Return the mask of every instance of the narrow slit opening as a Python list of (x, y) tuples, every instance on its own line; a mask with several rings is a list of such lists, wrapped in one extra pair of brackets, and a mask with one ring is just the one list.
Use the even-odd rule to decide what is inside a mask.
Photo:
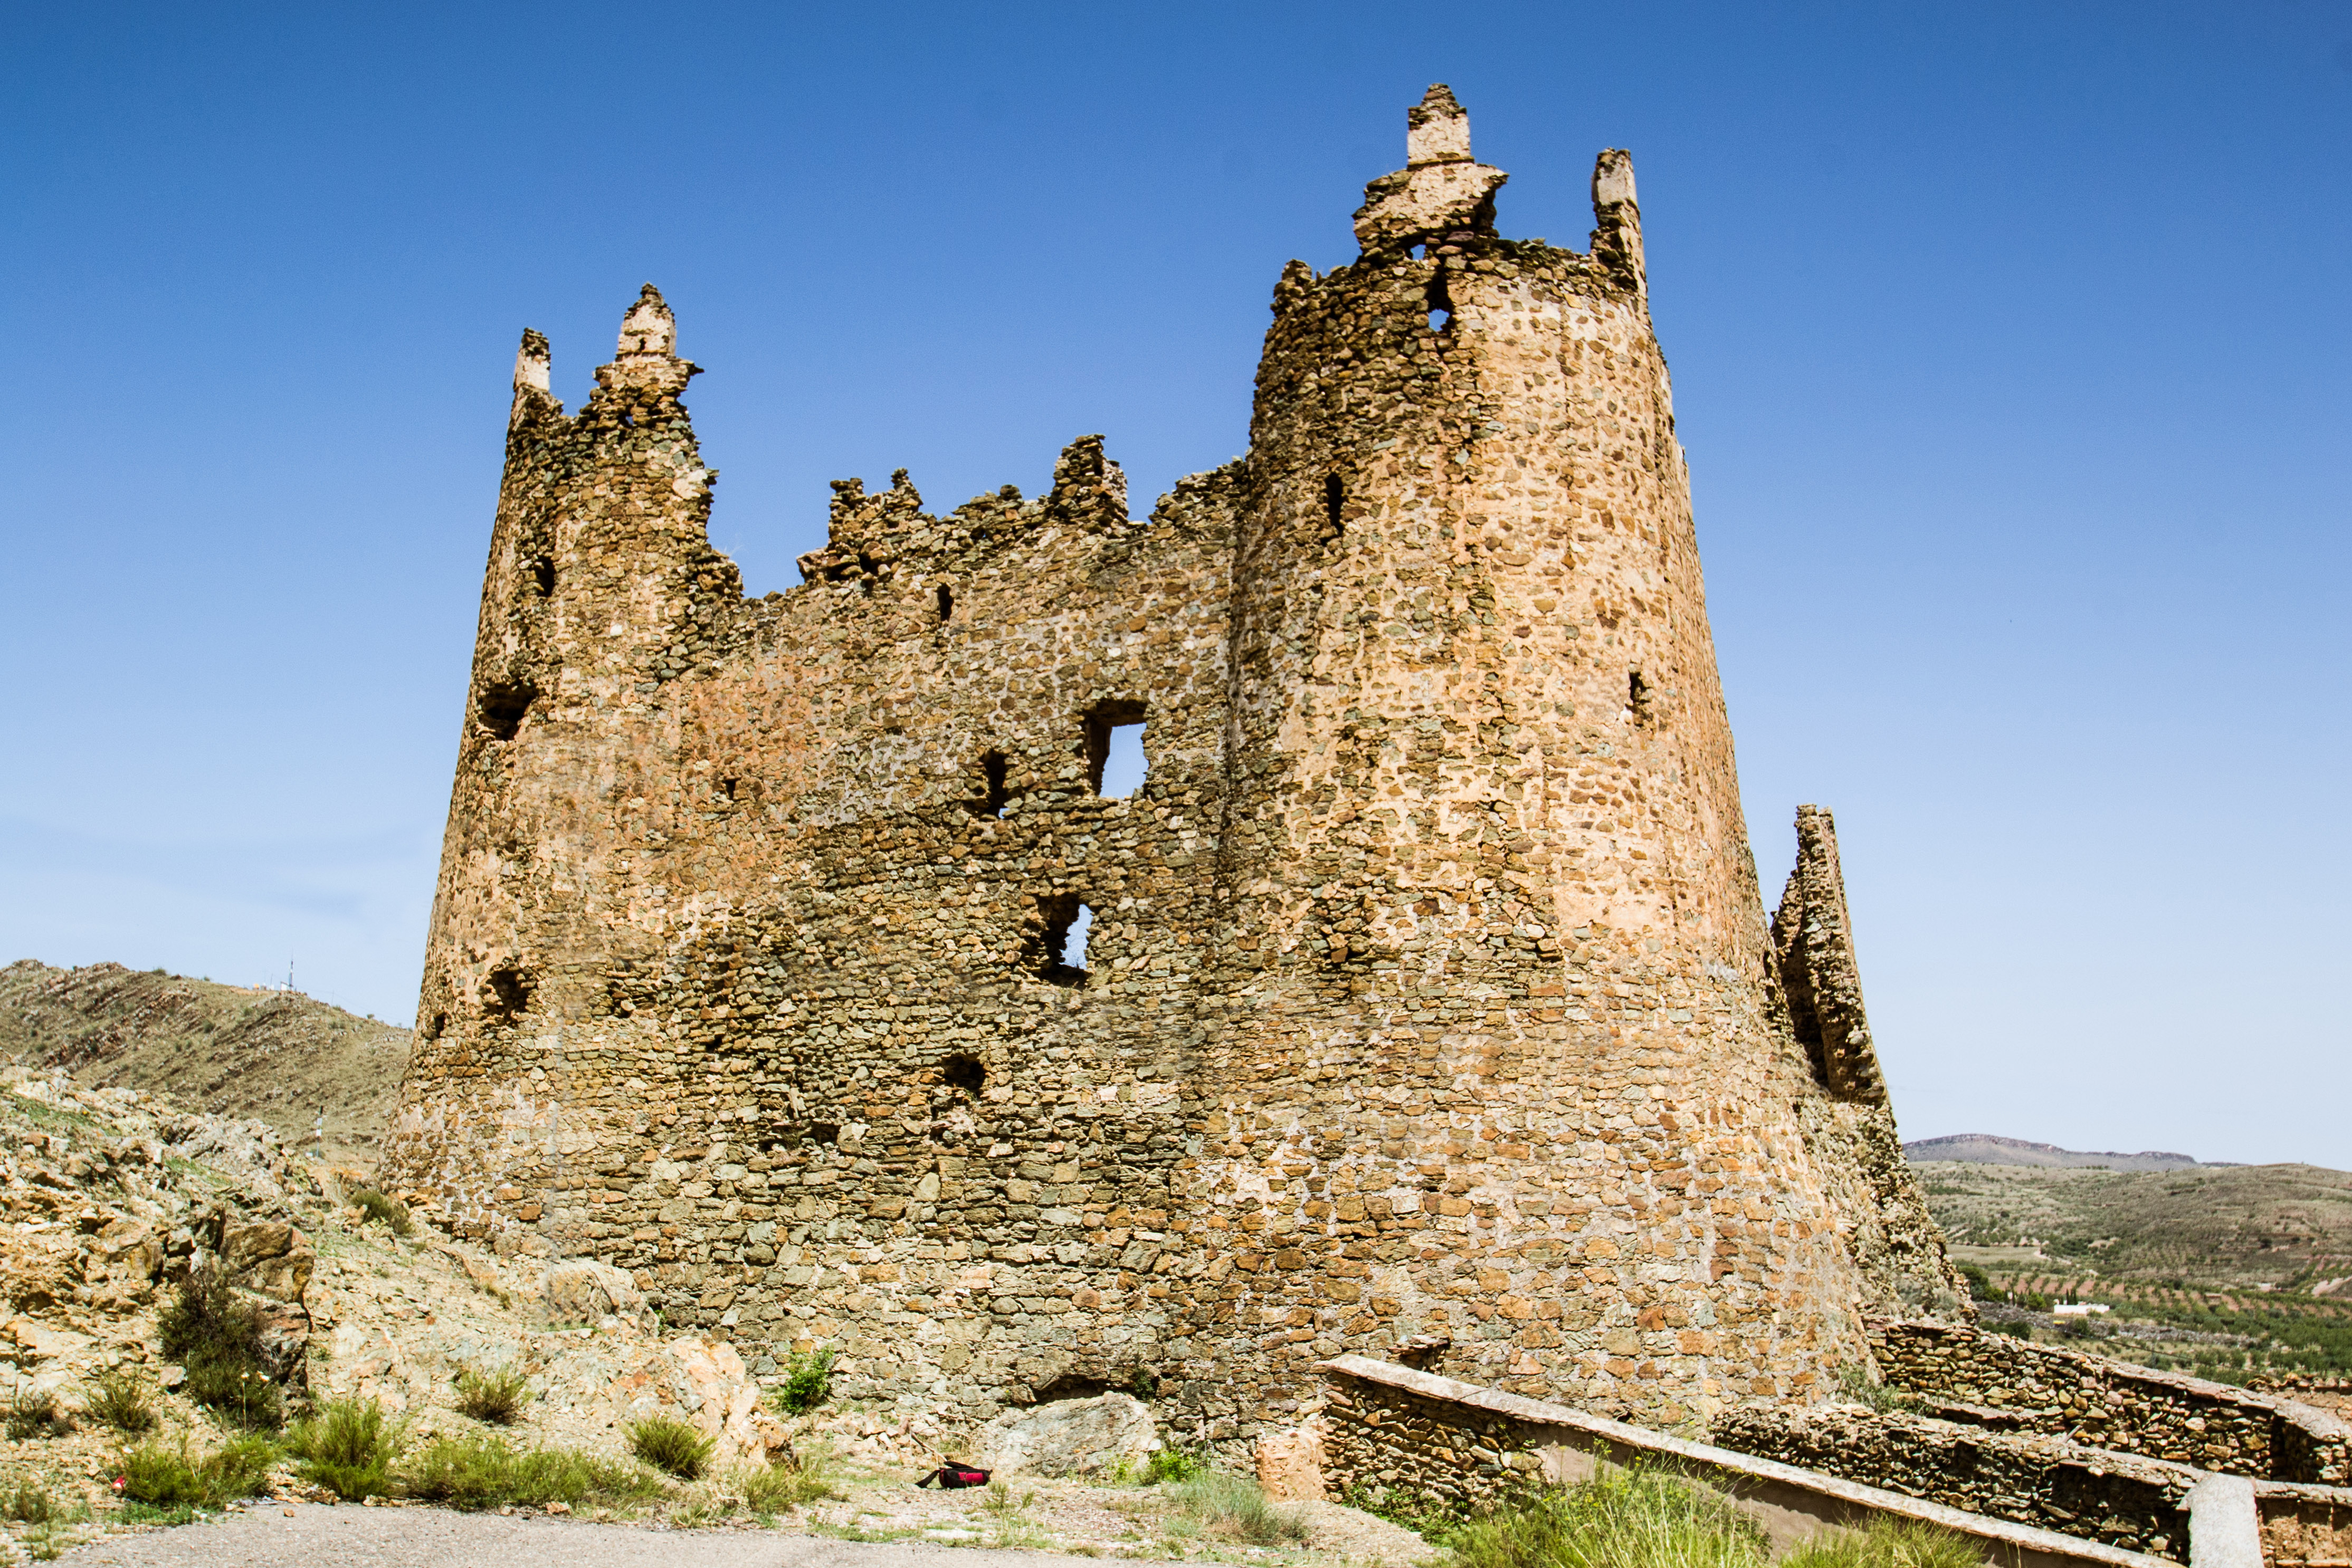
[(539, 597), (542, 599), (551, 597), (556, 577), (554, 563), (545, 556), (532, 559), (530, 564), (530, 571)]
[(1039, 906), (1042, 919), (1040, 976), (1052, 984), (1067, 987), (1081, 987), (1087, 980), (1087, 947), (1093, 917), (1091, 908), (1073, 894), (1042, 900)]
[(1637, 726), (1646, 727), (1651, 723), (1653, 715), (1653, 700), (1649, 686), (1641, 672), (1629, 672), (1627, 717)]
[(1140, 703), (1112, 703), (1102, 705), (1086, 717), (1085, 742), (1088, 788), (1097, 796), (1106, 799), (1123, 799), (1140, 795), (1150, 767), (1144, 747), (1147, 713)]
[(1001, 752), (990, 751), (981, 758), (982, 794), (980, 799), (967, 803), (973, 816), (987, 819), (1002, 819), (1009, 800), (1007, 759)]
[(1444, 273), (1441, 271), (1433, 277), (1426, 291), (1425, 299), (1428, 314), (1428, 325), (1433, 331), (1443, 332), (1449, 330), (1454, 322), (1454, 309)]
[(1343, 528), (1343, 511), (1346, 498), (1344, 483), (1337, 473), (1327, 476), (1324, 485), (1324, 495), (1327, 537), (1336, 538), (1341, 534)]
[(950, 620), (953, 610), (953, 596), (950, 587), (941, 584), (936, 590), (937, 618), (943, 624)]

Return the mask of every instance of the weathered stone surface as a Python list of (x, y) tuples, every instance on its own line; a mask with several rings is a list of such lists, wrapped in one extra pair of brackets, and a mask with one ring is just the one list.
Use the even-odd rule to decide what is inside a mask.
[(2214, 1471), (2269, 1480), (2342, 1486), (2352, 1479), (2352, 1432), (2336, 1414), (2294, 1400), (2182, 1375), (2139, 1367), (2094, 1354), (1940, 1322), (1873, 1321), (1867, 1324), (1877, 1365), (1886, 1386), (1924, 1397), (1929, 1414), (1967, 1413), (1972, 1421), (2007, 1425)]
[(625, 1420), (636, 1421), (657, 1416), (678, 1419), (719, 1440), (719, 1456), (762, 1462), (790, 1448), (783, 1425), (761, 1406), (761, 1390), (734, 1348), (722, 1341), (688, 1335), (676, 1337), (645, 1355), (614, 1380), (608, 1396), (619, 1406)]
[(1326, 1495), (1325, 1454), (1322, 1426), (1318, 1418), (1261, 1435), (1255, 1447), (1255, 1467), (1258, 1482), (1268, 1497), (1280, 1500), (1304, 1500), (1322, 1499)]
[(257, 1262), (283, 1256), (294, 1248), (298, 1236), (293, 1225), (279, 1220), (228, 1224), (225, 1228), (220, 1251), (225, 1265), (233, 1271), (245, 1270)]
[[(712, 482), (679, 397), (690, 376), (668, 308), (648, 289), (576, 415), (549, 396), (544, 340), (522, 345), (410, 1072), (383, 1173), (436, 1222), (509, 1257), (539, 1246), (628, 1269), (670, 1322), (733, 1335), (764, 1373), (787, 1351), (835, 1343), (843, 1391), (977, 1423), (1056, 1390), (1153, 1380), (1191, 1433), (1233, 1445), (1302, 1415), (1318, 1357), (1420, 1342), (1454, 1373), (1668, 1426), (1745, 1401), (1813, 1400), (1867, 1352), (1858, 1313), (1934, 1261), (1895, 1266), (1877, 1199), (1909, 1180), (1882, 1107), (1841, 1099), (1793, 1034), (1745, 834), (1665, 366), (1650, 325), (1631, 161), (1601, 157), (1590, 255), (1499, 235), (1458, 104), (1434, 90), (1413, 115), (1406, 171), (1373, 185), (1364, 255), (1326, 275), (1294, 262), (1276, 285), (1247, 455), (1180, 483), (1139, 518), (1098, 436), (1072, 443), (1040, 498), (1009, 488), (934, 515), (902, 471), (885, 490), (836, 482), (829, 536), (792, 591), (752, 601), (707, 536)], [(1150, 775), (1132, 796), (1102, 792), (1110, 732), (1141, 721)], [(1091, 910), (1082, 967), (1063, 964), (1062, 935)]]
[(593, 1323), (609, 1315), (635, 1321), (646, 1308), (646, 1298), (626, 1270), (591, 1260), (574, 1259), (549, 1267), (543, 1279), (543, 1293), (551, 1317), (560, 1322)]
[(306, 1249), (263, 1260), (236, 1276), (235, 1282), (247, 1289), (278, 1301), (290, 1303), (301, 1301), (317, 1262), (315, 1252)]
[(1003, 1475), (1029, 1473), (1053, 1477), (1112, 1471), (1122, 1465), (1139, 1468), (1158, 1443), (1154, 1421), (1148, 1407), (1129, 1395), (1112, 1391), (1094, 1397), (1052, 1401), (1025, 1410), (1008, 1411), (993, 1419), (979, 1435), (976, 1464)]

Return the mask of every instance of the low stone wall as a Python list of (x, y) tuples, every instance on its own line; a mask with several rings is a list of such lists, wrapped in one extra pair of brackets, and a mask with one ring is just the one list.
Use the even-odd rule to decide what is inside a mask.
[[(2151, 1568), (2189, 1561), (2196, 1486), (2213, 1482), (2182, 1468), (2137, 1460), (2106, 1489), (2105, 1476), (2089, 1463), (2068, 1467), (2062, 1444), (2033, 1437), (1990, 1439), (2004, 1448), (1989, 1464), (1985, 1495), (2040, 1500), (2041, 1511), (2152, 1545), (2153, 1554), (2122, 1545), (1895, 1491), (1769, 1457), (1688, 1441), (1567, 1408), (1355, 1355), (1318, 1364), (1328, 1391), (1320, 1422), (1328, 1476), (1345, 1484), (1415, 1494), (1459, 1508), (1487, 1504), (1534, 1488), (1585, 1479), (1603, 1462), (1670, 1467), (1725, 1493), (1782, 1549), (1828, 1531), (1862, 1528), (1875, 1517), (1924, 1521), (1967, 1536), (2000, 1568), (2059, 1568), (2063, 1565)], [(2035, 1464), (2053, 1469), (2043, 1496), (2031, 1483)], [(2254, 1542), (2247, 1528), (2238, 1560), (2252, 1567)], [(2209, 1530), (2200, 1563), (2223, 1541)], [(1954, 1429), (1960, 1445), (1979, 1441), (1977, 1435)]]
[(2330, 1413), (2276, 1396), (2131, 1365), (2105, 1357), (1954, 1324), (1878, 1319), (1866, 1325), (1881, 1376), (1886, 1386), (1924, 1397), (1928, 1414), (1995, 1427), (2011, 1426), (2096, 1447), (2253, 1479), (2340, 1485), (2352, 1479), (2352, 1434)]
[(2084, 1448), (2046, 1434), (1993, 1432), (1903, 1413), (1843, 1406), (1737, 1410), (1717, 1419), (1709, 1436), (1722, 1447), (1968, 1511), (2185, 1562), (2189, 1495), (2204, 1474), (2188, 1466), (2134, 1455)]

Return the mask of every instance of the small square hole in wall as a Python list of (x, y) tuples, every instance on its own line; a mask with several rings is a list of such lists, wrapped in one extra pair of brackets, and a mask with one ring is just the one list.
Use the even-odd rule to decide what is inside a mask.
[(1144, 747), (1146, 710), (1140, 703), (1102, 704), (1087, 716), (1085, 737), (1089, 787), (1103, 799), (1122, 799), (1140, 795), (1149, 768)]
[(1075, 895), (1062, 895), (1042, 899), (1038, 907), (1043, 925), (1037, 953), (1039, 976), (1054, 984), (1075, 987), (1083, 985), (1087, 977), (1087, 950), (1092, 918), (1092, 909)]
[(518, 966), (509, 964), (495, 969), (488, 978), (485, 1016), (495, 1022), (511, 1019), (528, 1009), (534, 988), (530, 977)]
[(538, 694), (531, 686), (520, 684), (496, 684), (485, 687), (478, 700), (477, 712), (478, 720), (494, 739), (505, 741), (514, 738)]

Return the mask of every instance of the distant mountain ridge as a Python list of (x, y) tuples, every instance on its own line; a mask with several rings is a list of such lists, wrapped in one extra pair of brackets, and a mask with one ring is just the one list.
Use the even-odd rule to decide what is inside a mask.
[(1909, 1142), (1904, 1145), (1907, 1157), (1914, 1161), (1945, 1161), (1995, 1165), (2053, 1167), (2103, 1167), (2118, 1171), (2136, 1172), (2200, 1168), (2205, 1164), (2186, 1154), (2158, 1151), (2131, 1153), (2072, 1151), (2056, 1145), (1982, 1134), (1963, 1134)]

